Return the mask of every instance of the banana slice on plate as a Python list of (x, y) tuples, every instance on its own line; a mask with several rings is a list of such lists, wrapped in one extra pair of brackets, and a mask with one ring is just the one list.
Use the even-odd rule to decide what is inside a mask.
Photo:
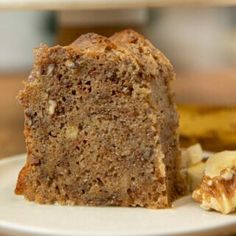
[(205, 162), (200, 162), (187, 168), (187, 179), (190, 192), (191, 191), (195, 190), (200, 184), (204, 175), (205, 167)]
[(182, 173), (185, 177), (187, 181), (189, 191), (191, 192), (200, 184), (204, 174), (205, 166), (205, 160), (204, 153), (200, 144), (195, 144), (186, 149), (182, 151), (181, 166)]
[(203, 151), (201, 146), (198, 142), (197, 144), (193, 145), (186, 149), (182, 151), (181, 166), (183, 168), (188, 168), (188, 167), (193, 165), (202, 161), (203, 157)]

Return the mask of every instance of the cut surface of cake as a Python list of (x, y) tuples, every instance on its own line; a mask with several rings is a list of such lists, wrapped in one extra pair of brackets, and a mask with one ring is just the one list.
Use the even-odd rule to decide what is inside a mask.
[(152, 208), (163, 208), (170, 207), (172, 202), (185, 191), (185, 187), (182, 183), (179, 168), (179, 161), (180, 155), (177, 130), (178, 126), (178, 116), (176, 111), (170, 86), (170, 82), (175, 76), (172, 66), (166, 57), (147, 40), (141, 35), (131, 30), (125, 30), (108, 38), (92, 33), (80, 36), (75, 42), (68, 46), (60, 46), (50, 47), (43, 45), (35, 50), (35, 62), (31, 73), (23, 91), (19, 94), (19, 99), (24, 108), (25, 120), (24, 132), (27, 150), (27, 162), (19, 174), (15, 192), (31, 201), (50, 204), (55, 203), (63, 204), (105, 206), (138, 206)]

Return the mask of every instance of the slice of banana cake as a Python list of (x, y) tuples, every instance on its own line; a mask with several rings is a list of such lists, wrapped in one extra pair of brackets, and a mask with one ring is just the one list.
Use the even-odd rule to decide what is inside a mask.
[(60, 46), (50, 47), (43, 45), (35, 50), (35, 64), (23, 91), (19, 94), (19, 99), (24, 108), (25, 118), (25, 126), (24, 131), (27, 150), (27, 161), (19, 175), (15, 192), (29, 200), (41, 203), (50, 203), (104, 206), (108, 205), (123, 206), (138, 206), (152, 208), (161, 208), (170, 207), (173, 200), (182, 194), (185, 189), (182, 183), (179, 170), (179, 151), (177, 130), (178, 126), (178, 117), (173, 100), (170, 83), (174, 76), (173, 68), (168, 59), (145, 38), (132, 30), (125, 30), (108, 38), (92, 33), (82, 35), (72, 44), (64, 47)]

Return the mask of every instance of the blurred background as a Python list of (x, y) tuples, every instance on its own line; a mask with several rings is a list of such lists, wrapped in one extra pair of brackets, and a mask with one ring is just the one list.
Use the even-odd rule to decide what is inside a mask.
[(131, 8), (121, 7), (117, 9), (100, 9), (64, 10), (51, 11), (47, 10), (27, 10), (8, 9), (0, 10), (0, 158), (20, 153), (25, 152), (23, 133), (23, 111), (16, 99), (17, 93), (23, 86), (22, 80), (26, 80), (32, 66), (33, 60), (32, 48), (38, 47), (40, 43), (66, 45), (70, 43), (83, 33), (94, 32), (108, 36), (117, 31), (127, 28), (132, 28), (148, 37), (171, 61), (175, 68), (177, 75), (177, 79), (173, 84), (181, 120), (180, 133), (182, 146), (187, 146), (195, 142), (201, 142), (206, 149), (219, 150), (223, 148), (236, 149), (236, 20), (236, 7), (232, 6), (168, 6), (157, 8), (139, 7)]

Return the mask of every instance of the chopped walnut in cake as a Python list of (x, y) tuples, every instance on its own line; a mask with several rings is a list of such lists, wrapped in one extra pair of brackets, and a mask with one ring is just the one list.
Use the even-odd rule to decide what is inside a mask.
[(49, 100), (48, 105), (49, 103), (48, 110), (49, 115), (53, 115), (55, 111), (57, 105), (56, 101), (53, 100)]
[(199, 187), (194, 191), (192, 195), (193, 199), (201, 203), (201, 208), (208, 210), (213, 209), (222, 213), (227, 214), (236, 210), (236, 151), (225, 151), (223, 152), (217, 153), (213, 155), (207, 160), (205, 168), (205, 174), (201, 183)]

